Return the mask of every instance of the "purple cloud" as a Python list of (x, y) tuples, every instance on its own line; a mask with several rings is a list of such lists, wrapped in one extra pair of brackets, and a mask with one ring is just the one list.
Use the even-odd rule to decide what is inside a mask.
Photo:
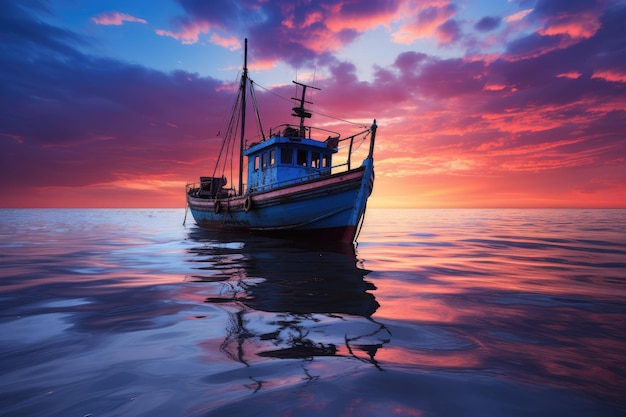
[(553, 18), (562, 15), (573, 15), (587, 12), (591, 10), (599, 12), (605, 8), (608, 2), (605, 0), (538, 0), (532, 13), (538, 16), (549, 17)]
[(10, 14), (3, 14), (5, 24), (0, 27), (5, 34), (10, 33), (12, 41), (0, 57), (0, 188), (26, 186), (49, 185), (79, 186), (110, 181), (123, 176), (159, 174), (177, 168), (180, 162), (197, 159), (200, 138), (215, 136), (220, 121), (190, 109), (203, 109), (220, 106), (231, 97), (227, 91), (219, 92), (222, 83), (216, 80), (182, 72), (167, 74), (138, 66), (82, 54), (73, 45), (78, 43), (73, 34), (34, 20), (32, 9), (13, 8)]
[(255, 41), (255, 48), (251, 52), (253, 58), (260, 62), (281, 60), (296, 66), (319, 59), (328, 60), (329, 56), (346, 45), (354, 41), (362, 32), (386, 23), (398, 14), (402, 0), (381, 2), (377, 1), (345, 2), (334, 0), (325, 0), (295, 5), (292, 1), (282, 0), (268, 2), (260, 0), (247, 0), (239, 2), (220, 0), (209, 2), (198, 0), (178, 0), (186, 13), (177, 20), (177, 27), (173, 30), (159, 30), (160, 34), (174, 37), (186, 43), (198, 42), (200, 32), (208, 35), (212, 32), (227, 37), (249, 37)]
[(451, 19), (452, 20), (448, 20), (439, 26), (437, 28), (437, 37), (439, 44), (450, 44), (455, 42), (459, 40), (462, 35), (461, 30), (458, 24), (455, 20)]
[(474, 26), (475, 29), (481, 32), (488, 32), (493, 30), (497, 28), (501, 23), (501, 19), (498, 17), (487, 16), (480, 19)]
[(0, 38), (7, 40), (2, 45), (3, 50), (0, 59), (5, 59), (12, 55), (20, 53), (35, 55), (50, 52), (76, 56), (76, 46), (84, 46), (85, 42), (83, 38), (70, 31), (51, 25), (31, 16), (31, 11), (38, 13), (48, 13), (47, 9), (38, 3), (26, 3), (8, 1), (3, 3), (0, 18)]

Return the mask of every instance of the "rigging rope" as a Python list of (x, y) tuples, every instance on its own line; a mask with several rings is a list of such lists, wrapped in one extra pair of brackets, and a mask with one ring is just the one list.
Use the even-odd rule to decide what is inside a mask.
[[(234, 181), (234, 165), (235, 145), (238, 143), (236, 138), (241, 119), (241, 112), (237, 110), (243, 105), (244, 98), (240, 87), (232, 103), (231, 112), (223, 137), (222, 145), (217, 159), (213, 173), (213, 179), (221, 168), (220, 176), (224, 176), (228, 168), (231, 181)], [(292, 98), (287, 98), (259, 84), (248, 78), (250, 85), (249, 93), (252, 100), (254, 110), (257, 120), (257, 126), (260, 130), (261, 136), (265, 141), (265, 135), (262, 126), (259, 112), (258, 103), (254, 89), (255, 85), (262, 89), (266, 92), (288, 102), (292, 102)], [(356, 138), (358, 136), (365, 134), (361, 142), (356, 145), (355, 152), (364, 143), (370, 131), (369, 127), (365, 125), (340, 118), (316, 112), (316, 114), (345, 123), (365, 128), (366, 130), (344, 139)], [(226, 115), (224, 115), (223, 125)], [(217, 134), (220, 136), (221, 132)], [(234, 157), (228, 158), (232, 155)], [(243, 170), (245, 168), (239, 167)]]
[[(234, 100), (231, 115), (226, 128), (224, 138), (212, 176), (215, 178), (221, 162), (221, 174), (223, 175), (226, 170), (226, 166), (230, 152), (230, 148), (234, 147), (234, 138), (237, 132), (236, 128), (239, 114), (236, 110), (240, 105), (241, 97), (241, 91), (239, 91)], [(232, 179), (232, 169), (231, 167), (231, 181)]]
[(256, 97), (256, 94), (254, 90), (254, 81), (250, 79), (250, 95), (252, 99), (253, 103), (253, 108), (256, 115), (258, 125), (258, 129), (259, 127), (262, 138), (264, 142), (266, 139), (262, 126), (258, 105)]

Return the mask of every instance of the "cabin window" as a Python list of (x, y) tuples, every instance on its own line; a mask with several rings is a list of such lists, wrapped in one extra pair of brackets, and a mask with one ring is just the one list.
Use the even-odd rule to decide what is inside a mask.
[(329, 168), (331, 163), (331, 158), (329, 154), (325, 154), (323, 155), (322, 156), (322, 168)]
[(297, 153), (297, 159), (296, 164), (300, 166), (307, 166), (308, 164), (308, 152), (305, 150), (298, 150)]
[(269, 155), (270, 160), (269, 162), (271, 166), (274, 166), (276, 163), (276, 151), (275, 149), (271, 149)]
[(320, 153), (318, 152), (312, 152), (311, 161), (311, 166), (314, 168), (320, 168)]
[(262, 162), (261, 160), (262, 165), (262, 169), (266, 169), (268, 166), (268, 153), (266, 152), (265, 151), (262, 155)]
[(283, 164), (292, 164), (293, 162), (293, 153), (292, 149), (288, 148), (282, 148), (280, 152), (280, 162)]
[(257, 154), (254, 158), (254, 169), (255, 171), (259, 169), (259, 157)]

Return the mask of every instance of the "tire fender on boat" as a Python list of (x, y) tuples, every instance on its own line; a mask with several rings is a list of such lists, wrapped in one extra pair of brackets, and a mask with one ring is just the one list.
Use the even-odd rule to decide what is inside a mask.
[(244, 202), (244, 210), (246, 213), (250, 211), (253, 208), (254, 204), (254, 203), (251, 196), (247, 196), (247, 197)]
[(221, 211), (222, 207), (220, 202), (219, 201), (215, 201), (214, 206), (214, 212), (215, 214), (219, 214)]

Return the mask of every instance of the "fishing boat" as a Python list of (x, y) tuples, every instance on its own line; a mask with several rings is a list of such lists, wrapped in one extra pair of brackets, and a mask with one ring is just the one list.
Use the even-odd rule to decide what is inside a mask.
[[(248, 90), (253, 102), (257, 123), (261, 124), (252, 82), (248, 75), (246, 38), (244, 50), (244, 64), (237, 96), (230, 121), (214, 171), (211, 176), (200, 176), (199, 182), (186, 184), (187, 206), (198, 226), (217, 230), (256, 232), (274, 236), (354, 243), (358, 236), (374, 181), (374, 148), (377, 125), (375, 121), (357, 133), (343, 138), (340, 133), (304, 124), (313, 115), (304, 105), (313, 103), (306, 100), (307, 91), (318, 88), (294, 81), (298, 92), (292, 116), (300, 120), (296, 125), (286, 124), (270, 129), (268, 136), (260, 129), (260, 138), (248, 145), (246, 138), (246, 99)], [(360, 138), (360, 145), (369, 141), (368, 152), (360, 164), (355, 167), (352, 161), (354, 155), (353, 148)], [(238, 181), (237, 187), (227, 186), (229, 182), (224, 172), (231, 165), (238, 166), (238, 175), (232, 174)], [(348, 157), (338, 162), (335, 158), (340, 150)], [(238, 165), (226, 160), (238, 157)], [(238, 146), (230, 144), (232, 140), (238, 141)], [(244, 185), (244, 172), (247, 180)]]

